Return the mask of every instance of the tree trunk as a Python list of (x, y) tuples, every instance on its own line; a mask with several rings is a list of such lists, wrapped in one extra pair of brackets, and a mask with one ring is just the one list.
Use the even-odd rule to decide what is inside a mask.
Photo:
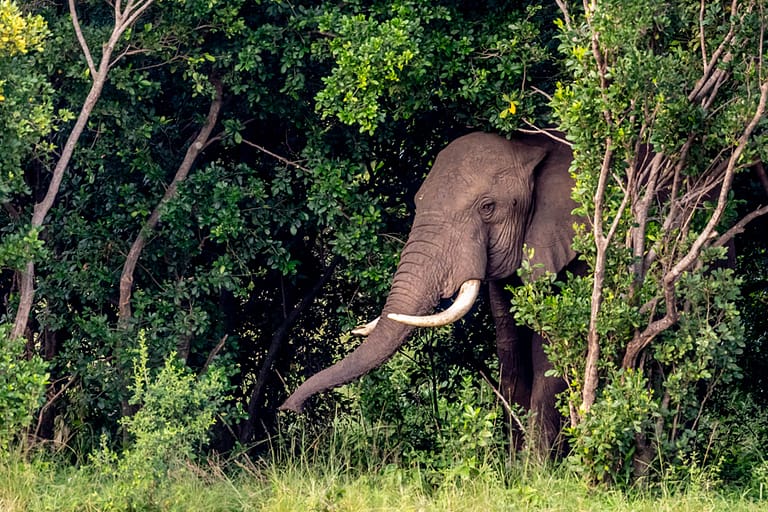
[(241, 425), (239, 437), (242, 444), (251, 441), (255, 432), (255, 428), (261, 406), (262, 396), (268, 379), (278, 355), (292, 328), (298, 320), (301, 314), (312, 304), (332, 275), (341, 259), (338, 255), (328, 266), (320, 279), (285, 318), (273, 335), (267, 353), (259, 371), (256, 382), (251, 392), (247, 408), (248, 416)]
[(131, 303), (132, 289), (135, 268), (148, 238), (158, 223), (162, 215), (164, 207), (176, 196), (178, 187), (187, 177), (198, 156), (208, 142), (214, 126), (217, 122), (221, 107), (223, 90), (220, 81), (214, 81), (215, 95), (210, 106), (206, 121), (198, 135), (189, 147), (182, 162), (160, 201), (153, 210), (149, 218), (141, 228), (129, 251), (125, 261), (120, 280), (120, 291), (118, 307), (118, 328), (124, 330), (128, 327), (132, 316)]
[[(98, 70), (94, 66), (87, 44), (81, 33), (73, 0), (68, 0), (73, 24), (93, 78), (93, 83), (72, 130), (62, 150), (61, 155), (54, 169), (46, 194), (42, 200), (35, 205), (30, 225), (33, 230), (41, 228), (58, 194), (65, 173), (79, 139), (83, 132), (106, 83), (109, 71), (114, 64), (111, 60), (116, 46), (123, 34), (153, 2), (153, 0), (141, 0), (129, 3), (122, 12), (118, 3), (115, 9), (115, 25), (107, 43), (102, 46), (103, 50)], [(30, 260), (23, 270), (19, 270), (19, 304), (11, 333), (14, 338), (22, 337), (26, 330), (34, 299), (34, 286), (35, 268), (34, 261)]]

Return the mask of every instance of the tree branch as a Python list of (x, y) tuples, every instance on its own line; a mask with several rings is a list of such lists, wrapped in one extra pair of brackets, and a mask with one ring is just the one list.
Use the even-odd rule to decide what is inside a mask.
[(301, 301), (296, 304), (273, 334), (267, 353), (259, 371), (254, 387), (251, 392), (247, 408), (248, 416), (240, 433), (240, 442), (250, 442), (254, 430), (253, 425), (257, 415), (266, 383), (283, 343), (301, 314), (311, 305), (330, 279), (341, 260), (341, 256), (336, 256), (326, 268), (322, 275), (309, 292), (305, 294)]
[(225, 334), (210, 353), (199, 373), (201, 375), (205, 374), (216, 355), (219, 353), (224, 346), (228, 338), (228, 334)]
[(754, 168), (759, 180), (760, 181), (764, 191), (768, 194), (768, 175), (766, 172), (764, 165), (760, 160), (754, 164), (753, 168)]
[(699, 43), (701, 47), (702, 58), (703, 66), (706, 69), (708, 59), (707, 58), (706, 44), (706, 40), (704, 32), (704, 16), (706, 3), (705, 0), (700, 0), (699, 23), (699, 33), (700, 39)]
[[(702, 250), (708, 244), (717, 244), (712, 240), (716, 235), (715, 228), (719, 224), (726, 207), (734, 175), (738, 167), (738, 161), (746, 148), (751, 136), (764, 114), (768, 97), (768, 80), (760, 86), (761, 95), (753, 116), (739, 138), (736, 146), (731, 154), (723, 177), (717, 204), (709, 220), (686, 254), (665, 274), (662, 280), (662, 285), (665, 301), (665, 315), (659, 320), (651, 321), (645, 329), (635, 335), (628, 345), (622, 363), (622, 368), (634, 368), (636, 364), (639, 353), (653, 341), (656, 336), (676, 323), (678, 319), (678, 314), (676, 296), (676, 285), (682, 273), (690, 269), (699, 258)], [(723, 237), (733, 237), (738, 230), (744, 228), (737, 223), (732, 234), (730, 229)], [(744, 225), (758, 215), (763, 213), (761, 208), (750, 214)]]
[[(504, 409), (514, 421), (521, 432), (526, 434), (526, 428), (525, 426), (510, 404), (503, 395), (497, 388), (488, 376), (483, 371), (479, 371), (480, 375), (488, 385), (492, 391), (500, 401)], [(558, 2), (562, 0), (558, 0)]]
[[(688, 95), (688, 99), (693, 103), (698, 103), (711, 87), (713, 83), (712, 72), (718, 70), (717, 65), (718, 61), (728, 45), (732, 42), (736, 26), (734, 21), (736, 16), (737, 0), (732, 0), (731, 7), (731, 23), (728, 32), (721, 43), (712, 55), (709, 61), (705, 63), (702, 76)], [(731, 59), (727, 55), (724, 60)]]
[(746, 215), (724, 233), (714, 242), (712, 243), (712, 247), (721, 247), (728, 243), (733, 237), (743, 232), (747, 224), (756, 218), (768, 213), (768, 205), (759, 207)]
[(598, 319), (603, 300), (602, 288), (604, 283), (607, 257), (607, 250), (610, 239), (604, 236), (603, 229), (603, 206), (608, 176), (613, 158), (612, 140), (609, 136), (606, 140), (606, 146), (597, 187), (594, 198), (593, 233), (596, 253), (591, 300), (589, 327), (587, 338), (587, 352), (582, 393), (582, 405), (584, 412), (588, 412), (596, 398), (596, 393), (599, 381), (598, 366), (600, 354), (600, 341), (598, 331)]
[(309, 169), (303, 166), (296, 161), (291, 161), (286, 158), (274, 153), (259, 145), (245, 139), (242, 139), (242, 142), (286, 164), (287, 165), (295, 167), (309, 173)]
[(557, 4), (560, 10), (563, 15), (565, 26), (568, 31), (571, 31), (572, 27), (569, 11), (567, 5), (564, 0), (556, 0), (556, 4)]
[(69, 0), (68, 3), (72, 22), (76, 35), (84, 54), (92, 79), (97, 75), (97, 71), (86, 41), (81, 30), (74, 2), (74, 0)]
[(176, 196), (179, 184), (184, 181), (202, 149), (205, 145), (217, 121), (221, 107), (223, 91), (220, 81), (214, 81), (215, 94), (210, 106), (206, 121), (195, 139), (187, 150), (185, 156), (176, 173), (161, 199), (155, 207), (146, 222), (141, 228), (129, 251), (124, 264), (120, 280), (120, 293), (118, 307), (118, 328), (126, 328), (132, 316), (131, 307), (132, 286), (135, 268), (149, 236), (161, 218), (165, 205)]

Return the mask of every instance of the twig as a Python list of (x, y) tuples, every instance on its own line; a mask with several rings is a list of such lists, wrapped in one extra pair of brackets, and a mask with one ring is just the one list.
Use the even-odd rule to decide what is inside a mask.
[(563, 15), (564, 22), (567, 30), (570, 31), (572, 27), (567, 5), (564, 0), (556, 0), (556, 3), (560, 9), (560, 10)]
[(701, 0), (700, 4), (699, 19), (700, 33), (699, 31), (700, 38), (700, 42), (702, 57), (703, 65), (706, 69), (707, 64), (707, 60), (706, 41), (704, 31), (704, 16), (706, 3), (705, 0)]
[(310, 170), (300, 164), (296, 161), (291, 161), (286, 158), (276, 154), (257, 144), (242, 138), (242, 142), (286, 164), (300, 169), (306, 172), (310, 172)]
[(542, 134), (554, 140), (559, 143), (563, 144), (569, 147), (574, 146), (571, 142), (562, 137), (555, 135), (551, 130), (547, 129), (543, 129), (536, 126), (525, 119), (521, 119), (524, 123), (531, 127), (531, 130), (521, 129), (516, 130), (522, 133), (538, 134)]
[(765, 214), (768, 213), (768, 206), (762, 206), (746, 215), (719, 237), (712, 245), (714, 247), (721, 247), (730, 241), (734, 236), (743, 232), (747, 224), (756, 218)]
[(521, 432), (525, 433), (526, 429), (518, 415), (514, 411), (509, 403), (483, 371), (479, 371), (480, 375), (489, 386), (493, 393), (498, 397), (502, 404), (505, 410), (510, 416), (514, 420)]
[(201, 376), (206, 372), (211, 363), (215, 357), (221, 350), (225, 344), (228, 338), (228, 334), (225, 334), (214, 348), (210, 353), (205, 363), (199, 372)]
[(768, 194), (768, 175), (762, 162), (758, 161), (753, 166), (763, 187), (764, 191)]
[(40, 430), (44, 414), (47, 409), (52, 406), (55, 402), (73, 383), (77, 381), (77, 376), (71, 376), (65, 385), (60, 388), (41, 408), (38, 414), (38, 420), (34, 435), (37, 439)]

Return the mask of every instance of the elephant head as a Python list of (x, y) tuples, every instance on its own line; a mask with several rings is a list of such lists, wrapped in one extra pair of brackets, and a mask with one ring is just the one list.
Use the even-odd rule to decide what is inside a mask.
[[(543, 263), (542, 270), (558, 271), (576, 256), (571, 247), (574, 220), (571, 213), (575, 205), (569, 196), (573, 183), (568, 171), (572, 156), (568, 147), (545, 135), (521, 135), (511, 140), (487, 133), (473, 133), (455, 140), (439, 153), (431, 170), (415, 197), (416, 212), (414, 222), (380, 318), (358, 331), (368, 338), (345, 358), (308, 379), (286, 400), (281, 409), (300, 412), (309, 396), (354, 380), (388, 360), (404, 342), (414, 326), (444, 325), (458, 319), (471, 308), (482, 280), (497, 280), (512, 276), (520, 266), (524, 244), (533, 249), (532, 264)], [(431, 314), (441, 299), (452, 297), (461, 289), (451, 308), (436, 315)]]

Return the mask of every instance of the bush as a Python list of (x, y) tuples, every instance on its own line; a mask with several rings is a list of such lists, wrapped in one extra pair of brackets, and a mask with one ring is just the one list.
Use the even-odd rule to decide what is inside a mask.
[(39, 356), (34, 355), (24, 358), (24, 340), (10, 338), (11, 325), (1, 323), (0, 328), (0, 448), (7, 448), (9, 442), (33, 421), (33, 412), (42, 405), (48, 378), (46, 363)]
[(148, 366), (148, 351), (144, 331), (139, 336), (139, 347), (134, 360), (134, 373), (133, 394), (130, 403), (140, 409), (132, 416), (123, 418), (121, 422), (135, 441), (121, 456), (108, 447), (106, 438), (102, 438), (102, 447), (91, 457), (91, 466), (83, 469), (115, 477), (115, 483), (122, 487), (116, 495), (125, 498), (126, 504), (110, 503), (117, 509), (136, 500), (145, 501), (151, 497), (159, 482), (173, 468), (194, 460), (209, 439), (209, 431), (224, 408), (228, 397), (229, 383), (223, 368), (210, 367), (203, 375), (195, 376), (173, 353), (167, 358), (163, 367), (153, 377)]
[(647, 389), (647, 381), (641, 371), (627, 370), (619, 373), (611, 382), (604, 387), (599, 398), (581, 422), (569, 430), (573, 441), (573, 450), (569, 459), (575, 471), (585, 476), (588, 480), (625, 485), (629, 485), (632, 481), (638, 436), (644, 438), (653, 432), (654, 424), (659, 415), (658, 406), (651, 391)]
[(422, 331), (412, 342), (412, 347), (399, 354), (385, 366), (366, 376), (360, 384), (360, 404), (370, 441), (366, 445), (383, 446), (388, 460), (406, 467), (417, 467), (425, 471), (426, 478), (433, 484), (446, 480), (464, 480), (475, 476), (485, 467), (505, 458), (507, 444), (503, 413), (495, 395), (481, 379), (476, 370), (458, 366), (450, 358), (451, 354), (459, 350), (457, 339), (450, 329)]

